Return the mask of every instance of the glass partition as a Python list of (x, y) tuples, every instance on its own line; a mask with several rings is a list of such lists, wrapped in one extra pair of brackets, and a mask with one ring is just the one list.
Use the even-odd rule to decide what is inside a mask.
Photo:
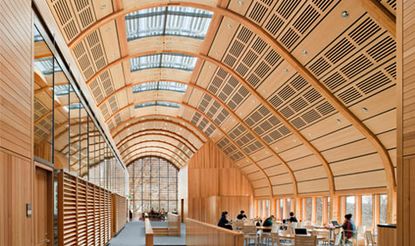
[(127, 191), (126, 186), (126, 181), (128, 174), (115, 154), (112, 147), (108, 143), (101, 129), (89, 112), (91, 112), (83, 94), (77, 88), (76, 83), (61, 57), (57, 56), (56, 48), (50, 37), (44, 35), (43, 27), (36, 21), (33, 40), (34, 44), (34, 115), (33, 119), (34, 135), (34, 151), (35, 159), (56, 169), (61, 169), (95, 183), (100, 186), (125, 196)]

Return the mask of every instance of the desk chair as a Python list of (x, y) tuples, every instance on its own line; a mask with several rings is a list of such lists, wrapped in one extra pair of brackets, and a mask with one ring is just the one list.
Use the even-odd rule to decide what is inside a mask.
[(256, 227), (255, 225), (243, 225), (242, 227), (242, 231), (244, 235), (244, 243), (246, 243), (246, 245), (250, 245), (252, 239), (254, 241), (254, 245), (258, 245), (258, 237)]

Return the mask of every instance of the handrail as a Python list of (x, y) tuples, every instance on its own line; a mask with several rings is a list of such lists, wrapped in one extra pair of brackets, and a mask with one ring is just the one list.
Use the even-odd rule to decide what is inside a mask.
[(186, 245), (204, 245), (219, 246), (223, 245), (236, 246), (244, 246), (244, 238), (243, 233), (238, 231), (234, 231), (223, 228), (210, 224), (196, 220), (187, 218), (186, 221)]
[(149, 218), (145, 218), (144, 224), (145, 226), (145, 245), (148, 246), (153, 246), (154, 244), (154, 234)]

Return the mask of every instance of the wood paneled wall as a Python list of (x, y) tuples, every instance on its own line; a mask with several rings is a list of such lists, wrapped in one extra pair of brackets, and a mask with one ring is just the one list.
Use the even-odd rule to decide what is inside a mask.
[(59, 224), (59, 246), (78, 245), (105, 245), (111, 237), (111, 193), (108, 191), (93, 184), (71, 175), (60, 171), (58, 180), (59, 184), (58, 198), (59, 214), (58, 218)]
[(112, 194), (112, 236), (116, 235), (124, 226), (126, 223), (128, 218), (127, 203), (127, 199), (124, 197), (117, 194)]
[(190, 159), (188, 166), (188, 213), (190, 218), (209, 223), (216, 224), (220, 217), (221, 212), (225, 210), (229, 212), (229, 215), (233, 218), (238, 214), (241, 209), (245, 210), (249, 215), (252, 205), (252, 189), (248, 180), (227, 156), (226, 157), (210, 140)]
[(224, 245), (231, 246), (244, 246), (244, 238), (242, 233), (240, 232), (233, 231), (191, 219), (186, 219), (186, 245), (201, 245), (220, 246)]
[(26, 216), (26, 204), (33, 204), (33, 183), (34, 167), (32, 159), (33, 145), (32, 115), (33, 93), (32, 70), (32, 13), (30, 0), (6, 0), (1, 2), (0, 23), (0, 149), (0, 245), (26, 246), (33, 244), (33, 217)]
[(415, 226), (413, 222), (415, 219), (415, 189), (415, 181), (414, 179), (415, 173), (415, 98), (414, 94), (415, 88), (415, 76), (414, 72), (415, 66), (415, 58), (414, 54), (415, 46), (415, 25), (414, 21), (415, 15), (415, 0), (398, 1), (397, 23), (398, 57), (398, 77), (400, 81), (400, 91), (398, 121), (398, 200), (397, 237), (399, 246), (407, 246), (412, 245), (415, 241)]

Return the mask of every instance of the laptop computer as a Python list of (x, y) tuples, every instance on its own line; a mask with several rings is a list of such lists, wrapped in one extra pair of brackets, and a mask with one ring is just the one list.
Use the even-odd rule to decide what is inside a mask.
[(307, 235), (307, 229), (305, 228), (295, 228), (295, 235)]
[(333, 224), (331, 225), (336, 226), (340, 226), (337, 220), (334, 220), (330, 222)]

